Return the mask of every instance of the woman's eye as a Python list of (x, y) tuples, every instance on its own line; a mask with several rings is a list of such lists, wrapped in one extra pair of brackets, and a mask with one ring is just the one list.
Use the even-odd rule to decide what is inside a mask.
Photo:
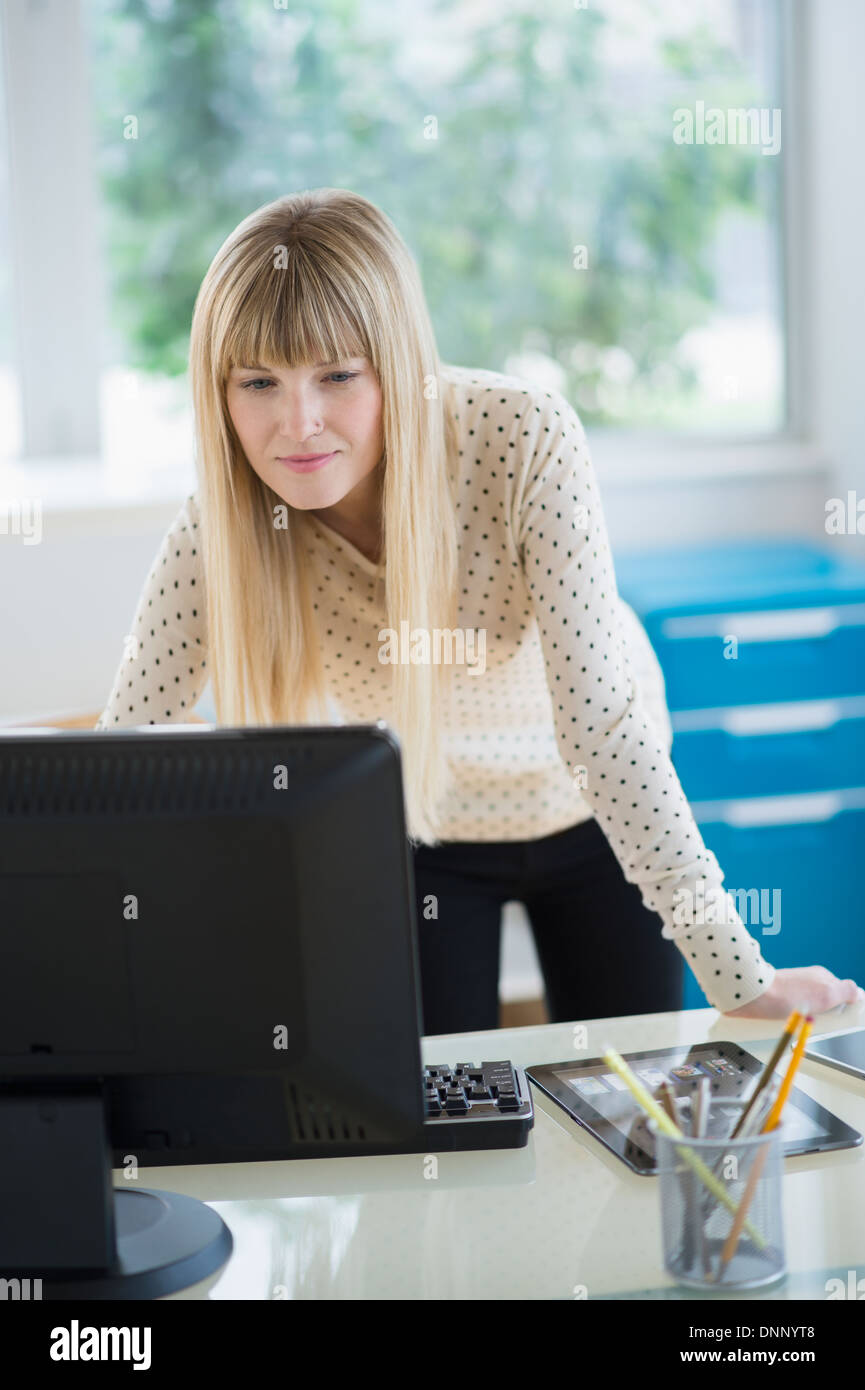
[[(329, 374), (328, 381), (336, 377), (342, 377), (346, 379), (342, 381), (337, 381), (333, 384), (343, 385), (356, 378), (360, 374), (357, 372), (337, 372)], [(241, 389), (248, 390), (259, 385), (272, 385), (273, 383), (267, 379), (255, 379), (243, 384)], [(256, 391), (255, 394), (262, 393)]]

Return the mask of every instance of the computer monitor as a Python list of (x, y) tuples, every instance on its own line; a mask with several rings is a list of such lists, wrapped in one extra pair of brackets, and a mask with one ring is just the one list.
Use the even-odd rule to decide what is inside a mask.
[[(0, 1276), (43, 1278), (43, 1297), (150, 1298), (174, 1291), (209, 1275), (229, 1257), (232, 1237), (216, 1212), (199, 1201), (136, 1187), (137, 1166), (377, 1153), (423, 1126), (420, 1044), (421, 1022), (412, 855), (406, 832), (399, 743), (382, 720), (376, 725), (219, 728), (207, 725), (150, 726), (100, 731), (0, 729)], [(111, 1166), (124, 1171), (123, 1187), (112, 1188)]]

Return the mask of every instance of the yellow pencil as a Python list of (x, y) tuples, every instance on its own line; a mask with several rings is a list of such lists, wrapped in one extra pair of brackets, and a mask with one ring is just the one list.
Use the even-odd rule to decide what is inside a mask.
[[(602, 1054), (605, 1061), (622, 1079), (643, 1109), (655, 1120), (659, 1130), (675, 1139), (681, 1139), (685, 1137), (678, 1125), (673, 1122), (658, 1102), (653, 1098), (614, 1048), (608, 1047)], [(676, 1151), (694, 1170), (716, 1198), (732, 1212), (736, 1212), (736, 1207), (721, 1183), (699, 1157), (685, 1145), (676, 1145)], [(748, 1235), (760, 1249), (765, 1248), (766, 1240), (747, 1222)]]
[(718, 1271), (714, 1277), (716, 1281), (720, 1282), (728, 1265), (734, 1254), (740, 1238), (742, 1227), (758, 1181), (767, 1158), (770, 1145), (767, 1141), (760, 1152), (753, 1161), (751, 1171), (730, 1232), (726, 1240), (721, 1254)]
[[(755, 1159), (731, 1229), (723, 1247), (716, 1279), (720, 1281), (737, 1248), (745, 1218), (768, 1155), (770, 1145), (768, 1141)], [(807, 1015), (803, 1023), (785, 1075), (775, 1101), (761, 1129), (760, 1133), (767, 1133), (777, 1127), (797, 1069), (804, 1051), (814, 1020), (813, 1016)]]
[(814, 1016), (808, 1014), (805, 1019), (800, 1032), (785, 1076), (777, 1097), (763, 1125), (763, 1130), (767, 1132), (776, 1127), (793, 1083), (794, 1077), (802, 1057), (811, 1030), (814, 1022)]
[(747, 1120), (749, 1115), (762, 1091), (770, 1081), (790, 1040), (795, 1034), (803, 1015), (800, 1011), (794, 1011), (789, 1016), (782, 1033), (758, 1080), (757, 1085), (731, 1134), (731, 1138), (737, 1138)]

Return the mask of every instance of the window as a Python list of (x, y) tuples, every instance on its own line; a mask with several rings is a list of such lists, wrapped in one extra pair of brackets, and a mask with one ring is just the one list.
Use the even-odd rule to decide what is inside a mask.
[(103, 447), (121, 465), (173, 466), (192, 456), (191, 416), (185, 370), (190, 320), (198, 285), (218, 245), (245, 214), (290, 190), (327, 185), (350, 187), (384, 207), (418, 258), (443, 360), (518, 372), (567, 395), (587, 425), (725, 440), (772, 437), (787, 425), (781, 198), (789, 148), (780, 127), (782, 70), (780, 0), (609, 0), (565, 5), (534, 0), (404, 0), (395, 12), (390, 0), (265, 3), (254, 0), (88, 0), (82, 7), (106, 291)]

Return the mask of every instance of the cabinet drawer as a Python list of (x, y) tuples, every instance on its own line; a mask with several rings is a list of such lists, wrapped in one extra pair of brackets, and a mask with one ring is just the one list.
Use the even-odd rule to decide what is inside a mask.
[(865, 695), (839, 699), (673, 712), (671, 718), (674, 734), (672, 758), (688, 799), (717, 799), (816, 791), (833, 788), (865, 786)]
[(670, 710), (827, 698), (859, 694), (865, 691), (865, 602), (820, 607), (753, 611), (743, 610), (647, 618), (643, 621), (664, 673)]
[[(865, 786), (786, 797), (751, 798), (737, 801), (691, 803), (706, 844), (716, 856), (742, 920), (769, 962), (779, 968), (822, 964), (841, 978), (851, 977), (865, 984), (865, 934), (863, 920), (861, 864), (865, 853)], [(705, 1007), (705, 999), (692, 973), (686, 972), (684, 1008)]]
[(793, 539), (785, 542), (765, 541), (697, 545), (615, 556), (619, 592), (639, 616), (651, 640), (666, 678), (669, 710), (808, 700), (865, 694), (865, 563), (840, 556), (830, 547)]

